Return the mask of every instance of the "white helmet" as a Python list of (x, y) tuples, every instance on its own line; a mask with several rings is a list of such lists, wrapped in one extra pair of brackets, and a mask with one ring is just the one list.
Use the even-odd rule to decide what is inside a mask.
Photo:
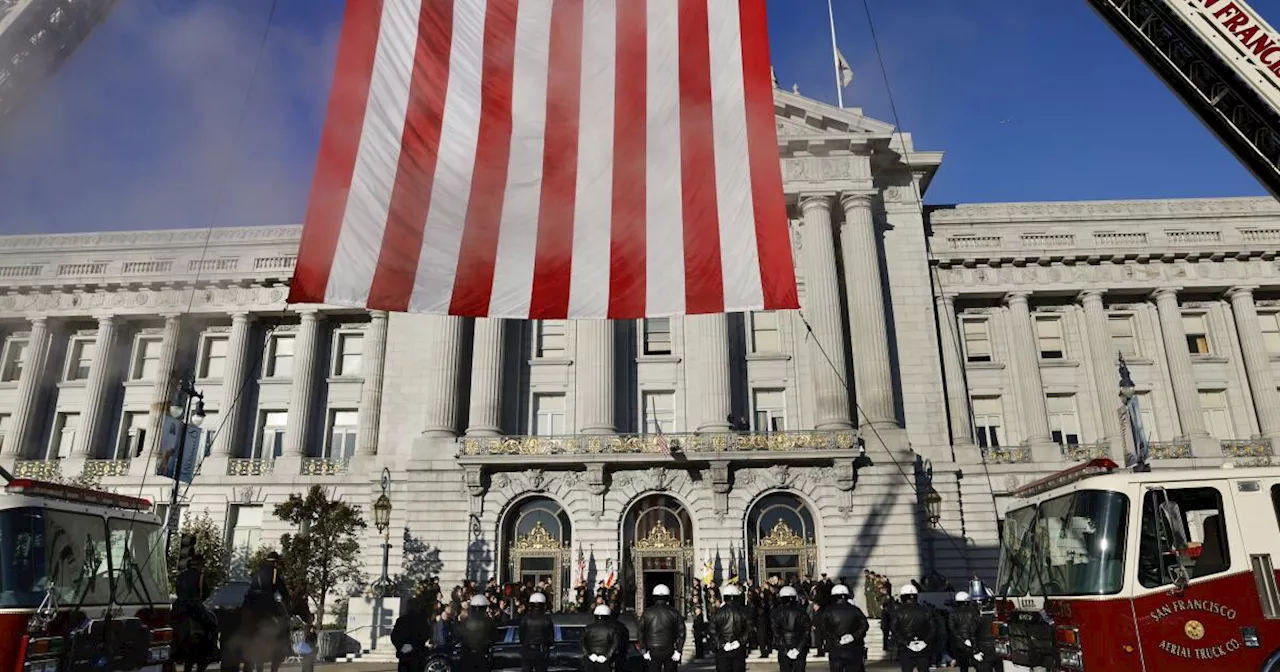
[(958, 603), (961, 602), (967, 602), (970, 600), (970, 596), (967, 592), (962, 591), (955, 593), (954, 601)]
[(796, 589), (793, 587), (788, 585), (781, 588), (779, 592), (779, 597), (784, 598), (794, 598), (798, 596)]
[(469, 604), (472, 607), (486, 607), (490, 604), (485, 595), (479, 594), (474, 596), (470, 599)]
[(664, 584), (659, 584), (654, 587), (652, 591), (652, 595), (656, 597), (669, 597), (671, 593), (669, 587)]
[(848, 587), (844, 584), (835, 584), (831, 589), (831, 595), (836, 596), (842, 596), (849, 595), (849, 591)]
[(602, 604), (597, 606), (596, 606), (593, 612), (595, 616), (611, 616), (611, 609), (606, 605)]
[(735, 585), (730, 584), (723, 587), (721, 591), (722, 596), (727, 597), (733, 597), (740, 596), (741, 592), (739, 588)]
[(901, 587), (900, 592), (900, 596), (918, 595), (918, 589), (914, 585), (910, 584), (906, 584)]
[(546, 604), (546, 598), (544, 594), (540, 593), (533, 593), (528, 600), (532, 604)]

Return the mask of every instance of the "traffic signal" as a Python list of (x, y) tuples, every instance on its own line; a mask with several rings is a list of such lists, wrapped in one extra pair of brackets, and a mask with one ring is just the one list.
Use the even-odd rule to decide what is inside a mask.
[(182, 534), (180, 537), (180, 542), (178, 560), (178, 571), (181, 572), (193, 567), (197, 562), (196, 536), (192, 534)]

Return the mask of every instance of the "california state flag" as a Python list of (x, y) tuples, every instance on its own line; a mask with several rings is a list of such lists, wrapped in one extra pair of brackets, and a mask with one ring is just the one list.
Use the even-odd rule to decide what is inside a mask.
[(769, 63), (765, 0), (347, 0), (330, 102), (289, 300), (399, 311), (516, 318), (622, 318), (799, 307), (782, 190)]

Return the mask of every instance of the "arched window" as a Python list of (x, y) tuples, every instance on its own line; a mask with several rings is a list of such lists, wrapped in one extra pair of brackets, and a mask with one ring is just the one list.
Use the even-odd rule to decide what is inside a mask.
[(536, 497), (521, 501), (506, 513), (503, 528), (503, 539), (505, 555), (506, 581), (532, 586), (549, 593), (549, 602), (553, 605), (560, 605), (569, 580), (569, 556), (572, 539), (572, 524), (566, 511), (556, 501), (543, 497)]
[(753, 558), (752, 569), (756, 582), (763, 582), (772, 577), (785, 581), (814, 573), (817, 535), (813, 516), (809, 509), (798, 497), (785, 493), (774, 493), (761, 498), (752, 508), (747, 518), (747, 533), (749, 548)]
[(673, 497), (655, 494), (647, 496), (633, 504), (623, 521), (623, 550), (624, 558), (621, 585), (624, 604), (633, 605), (638, 615), (642, 612), (653, 587), (658, 584), (667, 585), (676, 603), (681, 604), (688, 585), (691, 581), (694, 535), (693, 524), (687, 509)]

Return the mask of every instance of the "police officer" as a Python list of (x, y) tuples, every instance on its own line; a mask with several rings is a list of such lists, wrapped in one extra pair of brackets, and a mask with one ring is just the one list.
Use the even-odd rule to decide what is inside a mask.
[[(626, 624), (616, 614), (611, 617), (610, 621), (615, 629), (620, 644), (620, 648), (617, 655), (614, 659), (614, 666), (615, 672), (626, 672), (626, 655), (632, 641), (630, 631)], [(612, 613), (613, 607), (607, 607)]]
[(609, 607), (603, 604), (596, 607), (593, 612), (595, 619), (583, 632), (581, 639), (584, 672), (613, 672), (615, 662), (624, 652), (624, 643), (619, 640), (618, 632)]
[(551, 617), (546, 611), (546, 596), (539, 591), (531, 594), (528, 600), (528, 609), (522, 619), (518, 628), (518, 633), (521, 650), (522, 672), (547, 672), (548, 659), (554, 640), (554, 627)]
[(1000, 664), (995, 649), (995, 636), (993, 629), (995, 618), (994, 608), (986, 598), (985, 588), (971, 597), (978, 598), (974, 608), (978, 615), (976, 623), (976, 637), (972, 660), (976, 672), (994, 672), (999, 669)]
[(667, 585), (659, 584), (652, 589), (653, 602), (642, 614), (639, 624), (639, 642), (648, 672), (673, 672), (678, 668), (685, 635), (684, 618), (670, 605), (670, 589)]
[(866, 655), (865, 640), (869, 626), (865, 613), (850, 600), (848, 585), (838, 584), (831, 588), (831, 602), (819, 612), (818, 630), (823, 635), (831, 672), (863, 672)]
[(779, 603), (771, 612), (770, 625), (773, 647), (778, 651), (779, 672), (804, 672), (812, 627), (811, 620), (805, 608), (798, 603), (798, 593), (793, 586), (783, 586), (779, 592)]
[(745, 672), (749, 638), (752, 632), (753, 612), (743, 604), (741, 591), (735, 584), (722, 587), (721, 594), (725, 602), (710, 619), (709, 631), (713, 646), (717, 672)]
[(970, 600), (970, 596), (967, 592), (961, 591), (955, 594), (954, 601), (954, 606), (948, 615), (948, 627), (951, 650), (956, 660), (961, 672), (968, 672), (975, 650), (979, 613), (976, 607)]
[(463, 672), (489, 672), (492, 655), (492, 646), (499, 640), (499, 629), (487, 612), (489, 601), (483, 594), (477, 594), (469, 601), (469, 611), (466, 618), (460, 621), (457, 627), (457, 636), (461, 646), (461, 666)]
[(931, 611), (926, 607), (918, 603), (918, 591), (914, 585), (908, 584), (900, 589), (900, 603), (894, 611), (892, 629), (893, 636), (898, 646), (898, 657), (902, 672), (927, 672), (930, 668), (931, 652), (929, 644), (933, 639), (934, 631)]

